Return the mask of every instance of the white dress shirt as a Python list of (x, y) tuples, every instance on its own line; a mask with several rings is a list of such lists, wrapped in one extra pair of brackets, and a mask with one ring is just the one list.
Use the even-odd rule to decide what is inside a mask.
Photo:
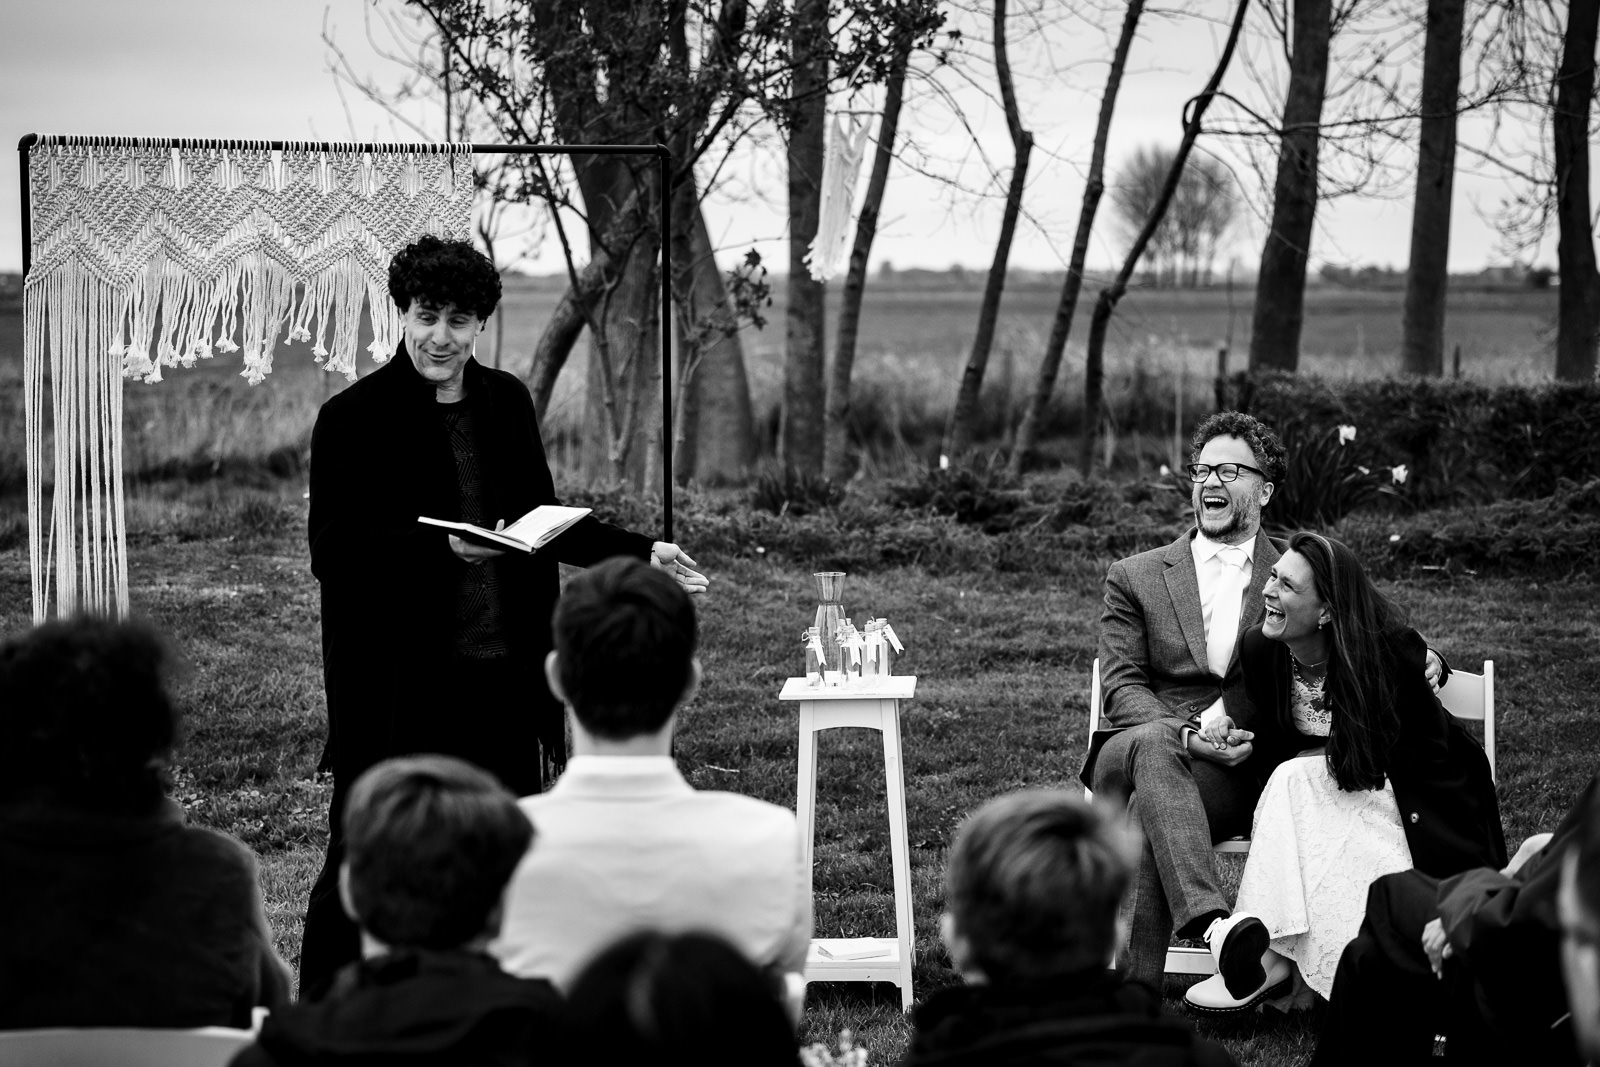
[[(1206, 634), (1208, 666), (1218, 677), (1225, 677), (1236, 647), (1243, 598), (1252, 580), (1254, 550), (1257, 534), (1237, 546), (1229, 546), (1211, 539), (1198, 531), (1191, 543)], [(1200, 714), (1202, 728), (1224, 713), (1224, 700), (1220, 697)], [(1224, 561), (1224, 550), (1235, 548), (1244, 554), (1236, 566)], [(1222, 628), (1213, 625), (1220, 612), (1223, 620)], [(1234, 570), (1232, 575), (1225, 573), (1225, 567)]]

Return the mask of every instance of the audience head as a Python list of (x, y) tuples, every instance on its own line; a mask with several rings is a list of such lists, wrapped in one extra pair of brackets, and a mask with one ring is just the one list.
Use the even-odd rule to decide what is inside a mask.
[(1558, 899), (1558, 914), (1562, 937), (1562, 968), (1580, 1057), (1586, 1061), (1600, 1061), (1600, 802), (1591, 802), (1579, 832), (1564, 856)]
[(498, 928), (501, 901), (509, 879), (533, 840), (533, 829), (511, 795), (491, 774), (463, 761), (442, 755), (422, 755), (386, 760), (363, 773), (350, 792), (343, 815), (346, 851), (341, 884), (346, 910), (367, 935), (386, 946), (443, 949), (459, 948), (493, 935)]
[(1286, 472), (1285, 450), (1276, 433), (1255, 418), (1237, 411), (1215, 413), (1200, 422), (1191, 441), (1191, 499), (1197, 526), (1209, 539), (1238, 545), (1259, 531), (1261, 511)]
[(1138, 840), (1126, 822), (1108, 809), (1062, 790), (1030, 790), (1008, 794), (987, 802), (963, 823), (951, 848), (946, 868), (944, 934), (957, 968), (969, 979), (1001, 984), (1106, 968), (1114, 949), (1119, 905), (1131, 881)]
[(692, 695), (699, 678), (696, 614), (689, 594), (667, 574), (638, 559), (612, 558), (573, 577), (553, 610), (554, 651), (546, 662), (552, 689), (570, 706), (579, 727), (595, 738), (616, 742), (661, 732), (678, 706)]
[(146, 625), (83, 616), (41, 625), (0, 645), (0, 803), (33, 803), (105, 814), (145, 815), (154, 812), (163, 801), (166, 764), (178, 731), (179, 713), (166, 684), (176, 661), (164, 640)]
[(402, 313), (408, 311), (413, 301), (420, 301), (436, 308), (450, 306), (485, 320), (493, 313), (501, 297), (502, 287), (500, 275), (490, 260), (467, 241), (442, 239), (427, 233), (398, 252), (391, 262), (388, 274), (389, 293)]
[(1392, 649), (1396, 633), (1406, 626), (1405, 612), (1375, 587), (1356, 556), (1345, 544), (1321, 534), (1301, 531), (1290, 535), (1287, 549), (1274, 567), (1264, 592), (1268, 614), (1262, 632), (1295, 648), (1309, 641), (1317, 648), (1311, 660), (1327, 660), (1325, 691), (1336, 712), (1327, 748), (1329, 766), (1345, 790), (1379, 788), (1384, 780), (1384, 758), (1400, 727), (1392, 699), (1398, 681)]
[(568, 1011), (575, 1044), (588, 1060), (599, 1063), (693, 1063), (716, 1067), (761, 1067), (798, 1064), (797, 1041), (774, 982), (725, 940), (710, 934), (641, 932), (626, 937), (595, 957), (575, 979), (568, 993)]

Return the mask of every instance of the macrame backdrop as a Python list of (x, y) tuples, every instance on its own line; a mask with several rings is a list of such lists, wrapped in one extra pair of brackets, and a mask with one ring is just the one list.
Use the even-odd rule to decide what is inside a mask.
[[(276, 151), (265, 142), (210, 142), (45, 136), (28, 150), (32, 263), (25, 279), (24, 380), (33, 612), (36, 623), (49, 615), (52, 568), (57, 613), (128, 614), (122, 467), (122, 377), (158, 384), (165, 370), (242, 351), (242, 376), (255, 385), (269, 373), (280, 334), (288, 344), (309, 342), (315, 361), (354, 380), (360, 314), (369, 307), (375, 336), (368, 352), (380, 363), (394, 354), (402, 323), (387, 294), (387, 267), (394, 253), (424, 233), (465, 239), (469, 232), (472, 193), (470, 144), (342, 146), (288, 142)], [(43, 527), (45, 366), (49, 367), (53, 426), (53, 490), (47, 537)]]

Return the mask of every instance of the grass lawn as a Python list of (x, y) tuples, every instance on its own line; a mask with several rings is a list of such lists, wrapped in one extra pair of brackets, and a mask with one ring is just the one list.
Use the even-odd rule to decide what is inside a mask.
[[(319, 864), (329, 783), (314, 774), (324, 728), (316, 585), (307, 566), (300, 486), (288, 484), (268, 499), (244, 490), (135, 505), (130, 566), (134, 609), (170, 633), (190, 664), (182, 689), (187, 725), (175, 772), (175, 793), (194, 821), (235, 833), (260, 854), (269, 916), (283, 956), (296, 960), (305, 897)], [(952, 833), (965, 813), (995, 794), (1026, 786), (1076, 786), (1104, 558), (1085, 558), (1055, 577), (912, 567), (851, 574), (844, 589), (847, 612), (888, 615), (909, 648), (902, 671), (919, 675), (917, 698), (906, 707), (903, 724), (917, 945), (917, 996), (955, 981), (937, 934), (942, 864)], [(1600, 576), (1584, 573), (1551, 580), (1422, 575), (1384, 584), (1459, 667), (1496, 660), (1500, 791), (1509, 843), (1553, 825), (1594, 768), (1600, 724), (1589, 708), (1600, 685)], [(716, 559), (685, 540), (713, 578), (712, 592), (700, 602), (706, 684), (682, 721), (679, 762), (692, 785), (741, 792), (789, 806), (795, 801), (795, 710), (775, 700), (782, 681), (800, 665), (798, 634), (814, 613), (807, 559)], [(816, 912), (818, 934), (856, 937), (893, 929), (881, 754), (875, 733), (839, 730), (823, 736), (819, 776)], [(812, 986), (805, 1029), (807, 1040), (830, 1040), (839, 1029), (851, 1028), (878, 1064), (897, 1060), (909, 1031), (890, 986)], [(1314, 1020), (1269, 1015), (1217, 1033), (1245, 1064), (1298, 1064), (1314, 1043)], [(0, 550), (0, 634), (13, 635), (29, 625), (27, 547)]]

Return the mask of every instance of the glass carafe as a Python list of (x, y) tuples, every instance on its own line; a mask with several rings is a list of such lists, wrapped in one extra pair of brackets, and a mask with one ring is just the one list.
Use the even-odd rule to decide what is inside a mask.
[(815, 591), (819, 602), (813, 625), (823, 637), (822, 645), (826, 659), (826, 671), (837, 673), (840, 669), (840, 654), (837, 642), (832, 639), (845, 615), (842, 603), (842, 586), (846, 573), (829, 571), (814, 573)]

